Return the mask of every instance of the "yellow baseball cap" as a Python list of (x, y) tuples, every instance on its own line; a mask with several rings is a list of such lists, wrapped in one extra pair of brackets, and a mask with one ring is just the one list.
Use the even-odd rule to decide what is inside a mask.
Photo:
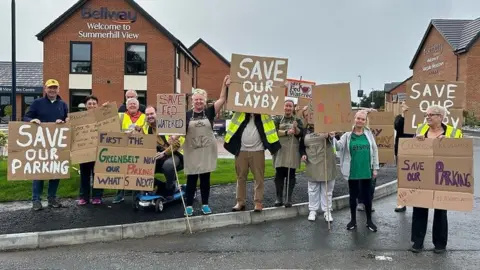
[(59, 82), (57, 80), (53, 79), (50, 79), (46, 81), (45, 85), (46, 87), (57, 86), (57, 87), (59, 86)]

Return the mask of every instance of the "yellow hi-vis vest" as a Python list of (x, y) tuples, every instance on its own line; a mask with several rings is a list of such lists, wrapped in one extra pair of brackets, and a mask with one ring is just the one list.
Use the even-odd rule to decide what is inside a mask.
[(124, 131), (132, 129), (129, 127), (133, 124), (134, 124), (138, 126), (144, 126), (146, 122), (146, 115), (142, 113), (135, 123), (133, 123), (129, 115), (125, 113), (119, 113), (119, 115), (121, 126), (121, 131)]
[[(180, 136), (179, 139), (180, 145), (180, 147), (177, 151), (183, 155), (183, 149), (182, 147), (185, 141), (185, 137), (184, 136)], [(148, 123), (145, 123), (145, 124), (142, 128), (144, 134), (148, 134), (148, 130), (149, 126)], [(170, 136), (169, 135), (165, 135), (165, 139), (167, 140), (167, 143)], [(153, 134), (158, 136), (160, 136), (157, 134)]]
[[(449, 125), (446, 125), (446, 133), (445, 137), (448, 138), (463, 138), (463, 134), (461, 130), (453, 127)], [(418, 125), (416, 132), (417, 135), (425, 135), (427, 132), (429, 128), (428, 124), (424, 123), (426, 124), (422, 124)]]
[[(268, 115), (262, 114), (261, 119), (266, 137), (268, 143), (272, 144), (279, 141), (276, 128), (273, 119)], [(228, 143), (236, 132), (245, 119), (246, 114), (242, 112), (236, 112), (233, 116), (229, 125), (227, 129), (224, 141)]]

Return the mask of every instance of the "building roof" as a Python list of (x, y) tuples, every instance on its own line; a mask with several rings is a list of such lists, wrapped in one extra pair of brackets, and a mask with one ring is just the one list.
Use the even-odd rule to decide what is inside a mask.
[[(123, 0), (155, 27), (159, 31), (163, 34), (178, 48), (195, 64), (200, 67), (200, 63), (184, 44), (171, 33), (157, 21), (139, 5), (133, 0)], [(59, 26), (66, 20), (75, 13), (84, 5), (91, 0), (78, 0), (75, 4), (66, 11), (55, 20), (39, 33), (36, 36), (38, 40), (43, 41), (45, 37), (53, 31)]]
[(454, 52), (459, 54), (467, 52), (480, 36), (480, 18), (478, 18), (474, 20), (439, 19), (433, 19), (430, 23), (410, 64), (410, 69), (412, 69), (430, 32), (434, 26), (452, 48)]
[(230, 67), (230, 61), (229, 61), (222, 55), (205, 41), (201, 38), (199, 38), (196, 42), (192, 44), (189, 48), (190, 51), (197, 46), (197, 45), (202, 44), (205, 46), (215, 55), (223, 62), (229, 67)]
[[(16, 77), (16, 82), (17, 86), (26, 87), (43, 87), (43, 62), (16, 62), (16, 69), (17, 70)], [(11, 62), (0, 61), (0, 86), (12, 86), (12, 66)]]
[(413, 76), (408, 77), (408, 78), (401, 82), (397, 82), (385, 83), (384, 86), (384, 91), (385, 93), (389, 93), (396, 89), (396, 88), (412, 78)]

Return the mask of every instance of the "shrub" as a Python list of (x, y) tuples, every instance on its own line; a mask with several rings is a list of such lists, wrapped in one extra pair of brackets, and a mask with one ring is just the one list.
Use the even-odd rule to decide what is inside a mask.
[(1, 131), (0, 132), (0, 147), (2, 147), (6, 145), (8, 140), (8, 136), (5, 132)]

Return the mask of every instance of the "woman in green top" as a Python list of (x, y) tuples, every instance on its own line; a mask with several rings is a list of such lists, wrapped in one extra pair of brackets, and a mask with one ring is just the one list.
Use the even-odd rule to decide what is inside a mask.
[(376, 177), (379, 168), (378, 155), (378, 150), (373, 133), (365, 125), (367, 121), (367, 112), (363, 110), (355, 113), (355, 125), (351, 132), (347, 132), (341, 136), (340, 140), (336, 142), (336, 148), (340, 156), (340, 165), (342, 174), (345, 180), (349, 180), (349, 192), (350, 200), (351, 220), (347, 225), (347, 230), (352, 230), (357, 227), (356, 220), (356, 216), (357, 198), (360, 192), (364, 202), (367, 221), (366, 227), (370, 230), (376, 233), (377, 229), (371, 218), (372, 208), (372, 188), (371, 179)]

